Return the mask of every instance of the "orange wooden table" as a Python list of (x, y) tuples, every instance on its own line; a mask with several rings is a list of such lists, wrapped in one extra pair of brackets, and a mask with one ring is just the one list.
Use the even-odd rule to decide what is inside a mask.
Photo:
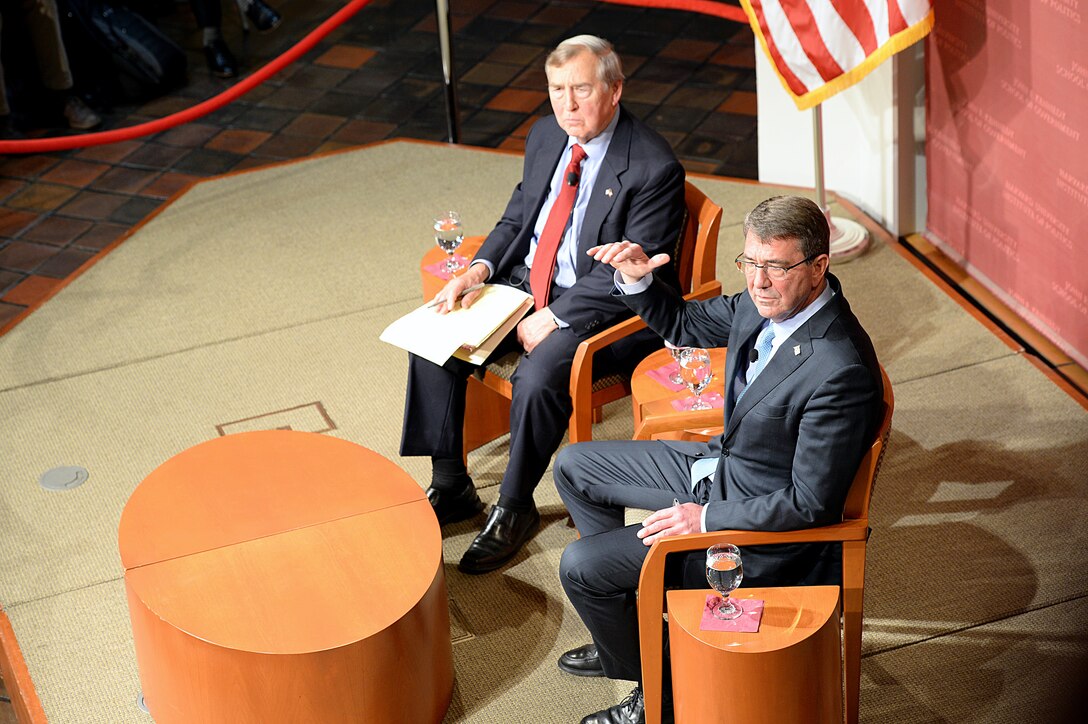
[(833, 586), (766, 588), (739, 588), (731, 597), (765, 600), (759, 632), (745, 633), (700, 630), (700, 620), (709, 590), (671, 590), (666, 593), (673, 686), (674, 708), (677, 723), (725, 721), (753, 724), (842, 724), (841, 644), (839, 618), (839, 587)]
[(452, 651), (439, 526), (421, 488), (404, 471), (383, 457), (356, 444), (320, 434), (275, 430), (228, 435), (199, 444), (164, 462), (135, 489), (122, 513), (118, 537), (144, 700), (156, 722), (439, 722), (449, 705), (453, 683)]
[[(644, 416), (646, 405), (652, 405), (655, 411), (660, 412), (667, 409), (666, 405), (675, 400), (691, 397), (691, 392), (685, 388), (676, 392), (669, 389), (647, 374), (672, 362), (671, 353), (663, 347), (649, 355), (638, 364), (632, 374), (631, 383), (631, 395), (634, 426), (637, 429)], [(726, 348), (710, 348), (710, 354), (714, 378), (703, 395), (714, 392), (724, 396), (724, 384)], [(677, 437), (684, 437), (681, 432)]]

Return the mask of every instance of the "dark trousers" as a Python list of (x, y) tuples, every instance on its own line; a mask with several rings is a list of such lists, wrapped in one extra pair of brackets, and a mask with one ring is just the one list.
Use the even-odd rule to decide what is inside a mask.
[(190, 0), (190, 6), (199, 28), (219, 28), (221, 25), (221, 0)]
[[(501, 494), (527, 503), (562, 440), (572, 409), (569, 387), (570, 371), (575, 350), (580, 341), (570, 329), (556, 329), (528, 355), (522, 355), (512, 379), (512, 395), (510, 419), (510, 457), (500, 489)], [(463, 453), (463, 434), (467, 380), (476, 366), (454, 358), (441, 366), (410, 354), (401, 450), (401, 455), (426, 455), (459, 459)], [(495, 353), (500, 356), (512, 350), (520, 351), (515, 332), (508, 337)]]
[(648, 547), (636, 535), (639, 525), (624, 526), (624, 508), (629, 507), (656, 510), (672, 506), (674, 497), (681, 502), (698, 502), (690, 490), (690, 469), (694, 459), (657, 441), (584, 442), (562, 450), (553, 469), (556, 486), (581, 536), (564, 549), (559, 568), (562, 586), (597, 646), (605, 674), (610, 678), (641, 681), (636, 595), (639, 575)]
[[(572, 362), (581, 338), (570, 328), (560, 328), (551, 333), (528, 355), (522, 354), (511, 380), (512, 392), (510, 419), (510, 457), (500, 488), (503, 495), (527, 504), (567, 430), (572, 409), (569, 387)], [(467, 380), (477, 367), (454, 357), (440, 366), (409, 353), (409, 365), (400, 455), (460, 458), (463, 453), (463, 435)], [(648, 329), (618, 341), (594, 357), (594, 376), (598, 378), (607, 374), (629, 374), (645, 356), (662, 344), (661, 339)], [(500, 345), (492, 358), (496, 359), (512, 351), (523, 352), (514, 330)], [(524, 282), (518, 286), (528, 291), (527, 270), (523, 270)], [(565, 290), (553, 286), (552, 296), (557, 299)]]
[[(557, 457), (554, 472), (555, 484), (581, 537), (566, 546), (560, 562), (560, 578), (565, 592), (597, 645), (604, 672), (611, 678), (640, 681), (641, 675), (636, 596), (639, 576), (648, 548), (636, 534), (641, 525), (624, 526), (624, 508), (659, 510), (673, 505), (673, 499), (701, 504), (720, 499), (710, 485), (701, 484), (692, 493), (690, 471), (698, 448), (692, 447), (690, 456), (658, 441), (585, 442), (565, 448)], [(791, 585), (838, 585), (841, 581), (841, 549), (838, 543), (743, 547), (745, 585), (764, 587)], [(666, 586), (693, 588), (706, 587), (704, 550), (678, 555), (666, 563)]]

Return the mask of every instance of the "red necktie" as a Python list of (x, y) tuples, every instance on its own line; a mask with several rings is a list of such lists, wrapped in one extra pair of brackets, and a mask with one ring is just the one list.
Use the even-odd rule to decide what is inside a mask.
[(572, 148), (571, 159), (564, 174), (559, 195), (552, 206), (543, 230), (539, 238), (530, 273), (530, 284), (537, 310), (547, 306), (556, 264), (557, 253), (572, 210), (580, 178), (580, 165), (586, 154), (582, 147), (576, 144)]

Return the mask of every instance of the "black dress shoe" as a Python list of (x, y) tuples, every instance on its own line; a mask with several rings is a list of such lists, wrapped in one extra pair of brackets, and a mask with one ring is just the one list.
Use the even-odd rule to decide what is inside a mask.
[(558, 659), (558, 666), (560, 670), (573, 675), (587, 677), (603, 677), (605, 674), (599, 657), (597, 648), (595, 644), (591, 643), (566, 652)]
[(535, 505), (527, 512), (516, 512), (496, 505), (492, 509), (482, 530), (476, 537), (463, 556), (458, 567), (461, 572), (472, 574), (484, 573), (497, 569), (516, 555), (520, 548), (539, 529), (540, 515)]
[(468, 519), (482, 512), (484, 505), (470, 479), (465, 487), (459, 490), (428, 488), (426, 492), (427, 497), (438, 519), (440, 526)]
[(238, 71), (237, 62), (222, 38), (216, 38), (204, 46), (205, 57), (209, 69), (213, 75), (222, 78), (231, 78), (236, 76)]
[(251, 4), (245, 9), (245, 14), (259, 32), (268, 32), (278, 27), (282, 19), (281, 15), (274, 9), (260, 0), (252, 0)]
[(636, 686), (628, 696), (618, 704), (607, 709), (588, 715), (581, 720), (581, 724), (644, 724), (645, 720), (643, 691), (640, 686)]

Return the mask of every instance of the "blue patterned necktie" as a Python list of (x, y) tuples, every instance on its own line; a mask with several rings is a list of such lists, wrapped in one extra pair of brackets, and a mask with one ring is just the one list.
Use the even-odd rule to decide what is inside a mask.
[(737, 399), (740, 400), (767, 363), (771, 355), (772, 345), (774, 337), (774, 332), (770, 323), (767, 323), (760, 332), (757, 338), (755, 348), (757, 354), (757, 358), (751, 365), (747, 372), (747, 382)]

